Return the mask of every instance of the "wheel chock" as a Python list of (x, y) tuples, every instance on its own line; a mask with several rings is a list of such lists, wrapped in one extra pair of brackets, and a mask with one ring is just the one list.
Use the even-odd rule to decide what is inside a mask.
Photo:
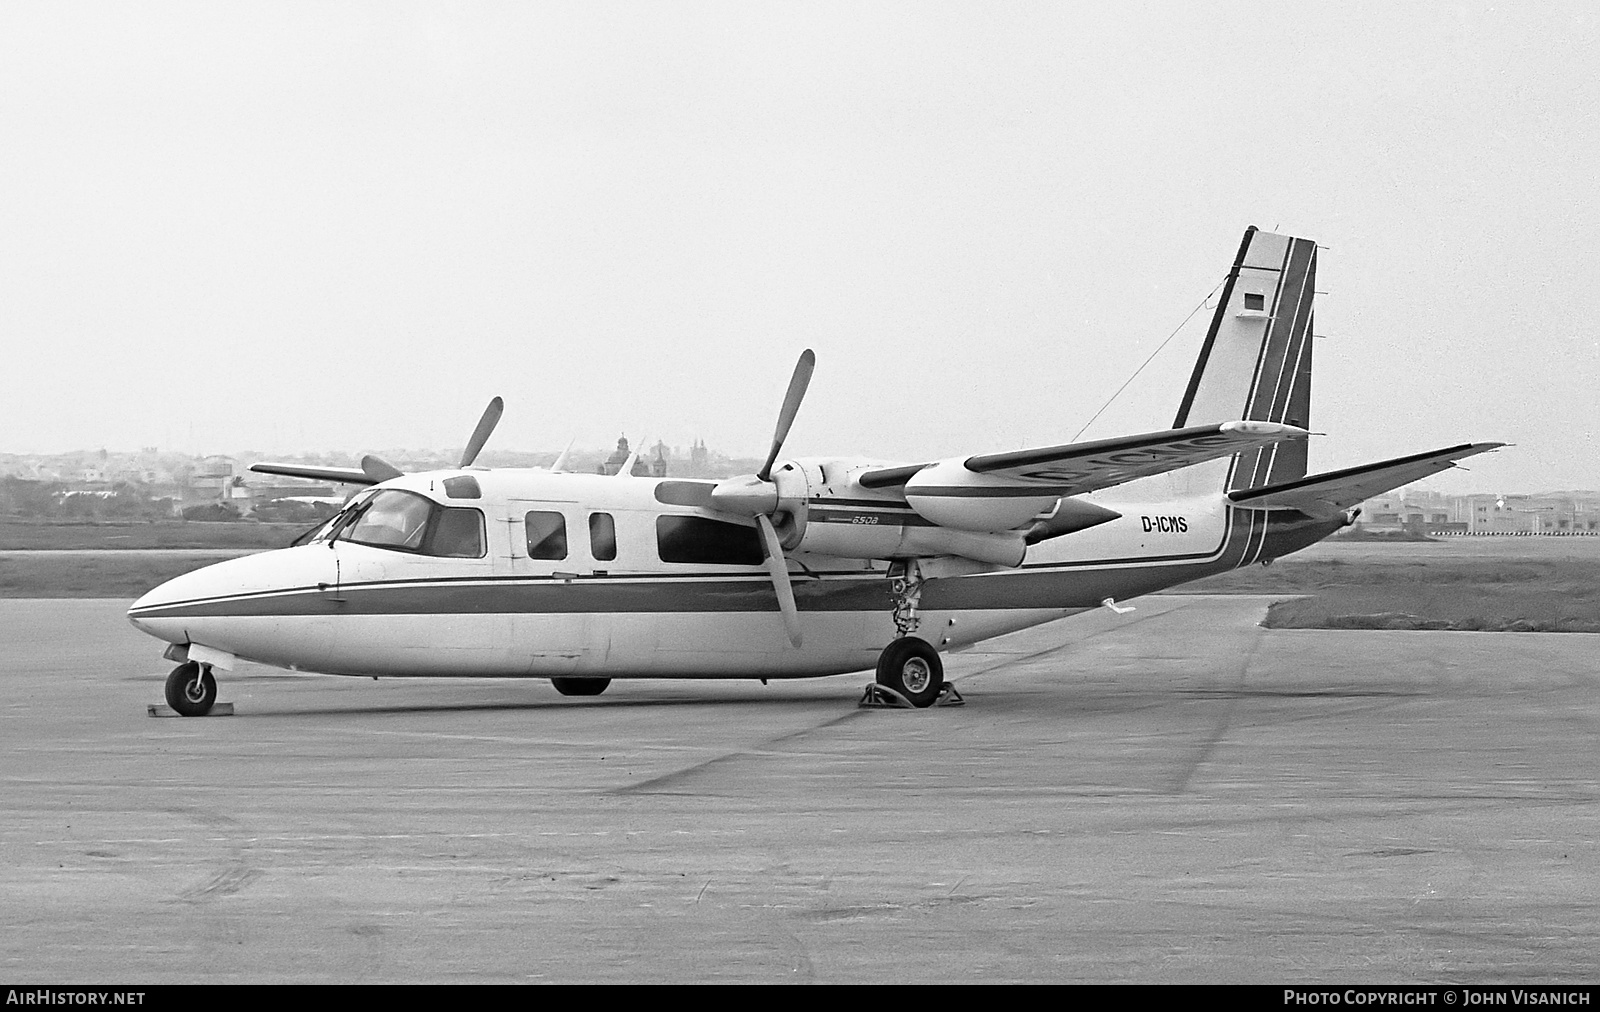
[(913, 704), (897, 691), (887, 686), (872, 682), (865, 685), (863, 696), (857, 705), (861, 708), (913, 708)]
[[(149, 704), (147, 708), (149, 717), (182, 717), (175, 710), (164, 704)], [(226, 716), (234, 715), (234, 704), (230, 702), (219, 702), (214, 704), (208, 713), (204, 715), (209, 717)]]
[[(861, 699), (858, 704), (858, 708), (898, 708), (915, 709), (913, 705), (905, 696), (887, 686), (874, 682), (866, 685)], [(931, 707), (964, 705), (964, 699), (951, 683), (944, 683)]]

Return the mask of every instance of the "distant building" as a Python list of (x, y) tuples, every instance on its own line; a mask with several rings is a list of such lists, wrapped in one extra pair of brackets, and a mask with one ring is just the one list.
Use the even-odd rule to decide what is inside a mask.
[(232, 497), (232, 489), (236, 487), (238, 464), (232, 457), (214, 455), (201, 459), (187, 483), (194, 494), (192, 498), (204, 498), (227, 499)]
[[(627, 436), (623, 435), (619, 438), (615, 451), (596, 468), (597, 473), (616, 475), (632, 454)], [(630, 474), (637, 476), (649, 476), (652, 472), (651, 465), (640, 459), (636, 459), (630, 469)]]
[(1600, 534), (1600, 494), (1585, 493), (1519, 494), (1477, 494), (1449, 496), (1422, 490), (1400, 489), (1361, 503), (1360, 528), (1373, 531), (1408, 530), (1420, 533), (1457, 533), (1481, 535), (1547, 535)]
[(1453, 521), (1448, 503), (1431, 501), (1436, 498), (1426, 493), (1408, 495), (1407, 490), (1401, 489), (1363, 502), (1358, 522), (1364, 529), (1375, 531), (1392, 531), (1409, 530), (1417, 532), (1446, 529)]

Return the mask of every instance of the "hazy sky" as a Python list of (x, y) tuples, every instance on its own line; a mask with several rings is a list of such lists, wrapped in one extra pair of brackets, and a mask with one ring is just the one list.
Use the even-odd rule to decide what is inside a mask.
[[(460, 446), (489, 396), (508, 400), (493, 446), (512, 450), (607, 445), (616, 435), (763, 454), (795, 356), (814, 347), (819, 367), (787, 450), (916, 459), (1067, 441), (1222, 277), (1248, 223), (1321, 242), (1313, 419), (1313, 470), (1477, 440), (1517, 443), (1433, 484), (1453, 491), (1600, 488), (1600, 82), (1595, 5), (1187, 4), (774, 4), (4, 3), (0, 18), (0, 452), (148, 446), (210, 452)], [(1169, 426), (1208, 315), (1202, 311), (1084, 438)]]

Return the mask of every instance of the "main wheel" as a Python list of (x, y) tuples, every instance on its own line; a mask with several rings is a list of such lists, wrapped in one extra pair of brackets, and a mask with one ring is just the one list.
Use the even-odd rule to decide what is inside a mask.
[(165, 696), (168, 706), (184, 717), (203, 716), (210, 712), (216, 699), (217, 686), (209, 667), (190, 661), (176, 667), (169, 675), (165, 684)]
[(560, 694), (568, 696), (595, 696), (600, 694), (609, 686), (611, 679), (607, 678), (554, 677), (551, 680), (552, 684)]
[(928, 707), (938, 698), (943, 682), (942, 663), (937, 651), (925, 641), (914, 637), (904, 637), (889, 643), (880, 656), (876, 672), (876, 682), (900, 694), (918, 708)]

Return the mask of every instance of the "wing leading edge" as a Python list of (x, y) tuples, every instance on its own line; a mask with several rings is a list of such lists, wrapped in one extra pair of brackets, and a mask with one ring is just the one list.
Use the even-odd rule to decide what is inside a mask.
[(1454, 467), (1459, 460), (1507, 445), (1497, 442), (1467, 444), (1309, 476), (1293, 481), (1230, 492), (1229, 497), (1238, 506), (1268, 509), (1293, 509), (1314, 516), (1330, 516), (1387, 491)]
[(994, 488), (1013, 482), (1030, 492), (1048, 491), (1056, 495), (1078, 495), (1283, 440), (1308, 435), (1305, 429), (1280, 423), (1257, 421), (1231, 421), (1115, 438), (973, 456), (940, 463), (880, 468), (861, 473), (857, 480), (866, 488), (885, 488), (903, 485), (929, 468), (949, 469), (953, 463), (969, 474), (985, 476), (980, 482), (960, 482), (960, 487), (946, 490), (924, 483), (918, 494), (974, 496), (1001, 494)]
[(260, 462), (251, 466), (250, 470), (260, 473), (361, 485), (377, 484), (377, 480), (358, 469), (330, 467), (307, 466), (269, 462)]

